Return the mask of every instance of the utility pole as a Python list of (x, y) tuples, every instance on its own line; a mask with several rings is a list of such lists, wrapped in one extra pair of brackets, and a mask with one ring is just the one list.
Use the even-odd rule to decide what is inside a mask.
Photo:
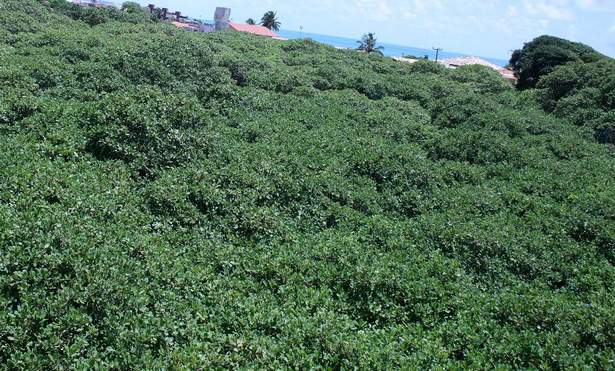
[(303, 30), (304, 28), (301, 24), (300, 26), (300, 38), (303, 39)]
[(433, 50), (436, 51), (436, 56), (435, 60), (436, 62), (438, 61), (439, 53), (439, 52), (443, 50), (442, 48), (438, 48), (432, 47)]

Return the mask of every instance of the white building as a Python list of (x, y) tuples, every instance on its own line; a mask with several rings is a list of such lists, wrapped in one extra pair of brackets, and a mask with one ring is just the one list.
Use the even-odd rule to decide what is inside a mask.
[(462, 66), (471, 65), (480, 65), (485, 66), (491, 68), (495, 70), (499, 73), (506, 79), (512, 82), (516, 82), (517, 79), (513, 71), (506, 68), (500, 67), (492, 63), (478, 57), (472, 56), (466, 56), (460, 57), (451, 58), (439, 61), (437, 62), (448, 68), (454, 69)]
[(77, 5), (83, 6), (86, 7), (95, 7), (99, 8), (102, 7), (116, 7), (114, 3), (110, 1), (102, 0), (72, 0), (71, 2)]

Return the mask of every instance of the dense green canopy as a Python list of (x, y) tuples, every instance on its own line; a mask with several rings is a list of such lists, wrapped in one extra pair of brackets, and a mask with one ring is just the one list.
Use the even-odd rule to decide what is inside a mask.
[(544, 77), (538, 85), (540, 100), (547, 111), (552, 112), (557, 116), (573, 124), (587, 127), (593, 129), (596, 139), (601, 142), (615, 144), (615, 60), (608, 58), (604, 58), (591, 63), (579, 62), (573, 62), (557, 68), (550, 74)]
[(232, 32), (205, 34), (185, 32), (132, 11), (82, 9), (55, 1), (3, 0), (0, 23), (0, 364), (10, 369), (317, 368), (573, 368), (612, 369), (615, 355), (615, 160), (613, 146), (596, 137), (597, 123), (588, 124), (567, 110), (577, 99), (595, 103), (603, 116), (613, 118), (613, 90), (597, 80), (575, 79), (574, 91), (556, 92), (557, 80), (569, 73), (614, 77), (611, 63), (567, 66), (544, 79), (539, 90), (518, 92), (489, 68), (471, 67), (450, 71), (432, 62), (400, 63), (378, 55), (336, 49), (305, 40), (283, 42)]
[(519, 77), (518, 88), (522, 89), (533, 88), (537, 85), (541, 78), (549, 74), (557, 67), (567, 63), (579, 61), (585, 63), (599, 60), (606, 57), (597, 52), (589, 46), (582, 44), (551, 36), (541, 36), (528, 43), (526, 43), (522, 49), (514, 51), (511, 57), (510, 65)]

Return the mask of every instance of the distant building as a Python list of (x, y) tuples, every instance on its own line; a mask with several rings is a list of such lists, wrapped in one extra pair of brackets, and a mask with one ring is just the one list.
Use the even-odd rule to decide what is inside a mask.
[(100, 0), (71, 0), (72, 3), (80, 6), (87, 7), (103, 8), (104, 7), (115, 7), (115, 4), (110, 1)]
[(171, 21), (170, 23), (176, 27), (180, 29), (181, 29), (192, 32), (213, 32), (215, 28), (211, 25), (188, 21), (187, 22)]
[(481, 65), (495, 69), (501, 68), (492, 63), (478, 57), (472, 56), (464, 56), (462, 57), (458, 57), (441, 60), (437, 62), (449, 68), (455, 68), (468, 65)]
[(217, 7), (215, 11), (214, 16), (215, 30), (218, 31), (231, 30), (248, 33), (261, 36), (284, 40), (274, 32), (270, 30), (265, 27), (258, 25), (252, 25), (235, 23), (230, 21), (231, 9), (222, 7)]
[(392, 59), (393, 59), (400, 62), (411, 64), (418, 62), (421, 59), (403, 57), (392, 57)]
[(159, 8), (154, 4), (149, 4), (147, 8), (152, 16), (164, 21), (166, 21), (178, 28), (181, 29), (192, 32), (213, 32), (214, 29), (213, 25), (209, 25), (185, 16), (179, 11), (171, 11), (167, 8)]
[(231, 8), (217, 7), (214, 14), (215, 31), (223, 31), (229, 29), (231, 10)]
[(505, 68), (500, 67), (481, 58), (473, 56), (465, 56), (463, 57), (459, 57), (442, 60), (438, 62), (448, 68), (454, 69), (462, 66), (471, 65), (480, 65), (485, 66), (491, 68), (495, 70), (499, 73), (506, 79), (512, 82), (516, 83), (517, 79), (513, 71)]
[(238, 23), (229, 22), (229, 29), (236, 31), (243, 32), (265, 37), (268, 37), (279, 40), (287, 40), (282, 38), (277, 34), (271, 30), (263, 26), (259, 25), (238, 24)]
[(518, 79), (513, 70), (506, 68), (501, 68), (497, 70), (504, 78), (516, 84), (518, 80)]
[(180, 29), (192, 32), (209, 32), (230, 30), (248, 33), (260, 36), (267, 37), (279, 40), (286, 40), (271, 30), (259, 25), (253, 25), (234, 23), (230, 21), (231, 8), (217, 7), (214, 14), (214, 24), (208, 24), (192, 20), (187, 17), (182, 15), (180, 11), (171, 12), (166, 8), (158, 8), (153, 4), (148, 4), (149, 13), (156, 15), (160, 19), (166, 21)]
[(150, 14), (155, 15), (159, 19), (165, 21), (173, 21), (180, 22), (187, 17), (182, 17), (181, 12), (170, 12), (168, 8), (165, 7), (161, 8), (157, 8), (155, 4), (149, 4), (148, 7)]

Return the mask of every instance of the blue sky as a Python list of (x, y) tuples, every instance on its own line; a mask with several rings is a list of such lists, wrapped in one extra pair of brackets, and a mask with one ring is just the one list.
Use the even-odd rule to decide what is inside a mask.
[[(196, 18), (212, 19), (215, 6), (226, 6), (232, 9), (232, 19), (237, 22), (243, 22), (250, 17), (258, 20), (266, 10), (277, 10), (283, 29), (298, 30), (301, 25), (306, 32), (356, 38), (367, 32), (375, 32), (381, 42), (428, 48), (439, 46), (448, 51), (507, 59), (511, 49), (521, 47), (523, 43), (543, 34), (548, 34), (586, 43), (603, 53), (615, 58), (615, 0), (261, 0), (257, 1), (235, 0), (151, 0), (159, 6), (181, 11)], [(142, 5), (150, 2), (141, 0)]]

